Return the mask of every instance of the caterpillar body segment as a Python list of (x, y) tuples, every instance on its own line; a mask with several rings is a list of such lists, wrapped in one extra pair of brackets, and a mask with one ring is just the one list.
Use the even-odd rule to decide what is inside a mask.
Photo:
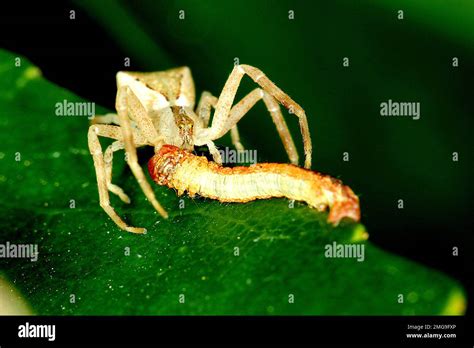
[(349, 218), (356, 221), (360, 221), (360, 214), (359, 199), (349, 187), (344, 185), (338, 180), (326, 175), (290, 164), (266, 163), (255, 164), (249, 167), (223, 167), (213, 162), (209, 162), (206, 157), (194, 155), (173, 145), (165, 145), (149, 160), (148, 167), (151, 177), (157, 184), (176, 189), (180, 195), (186, 192), (192, 197), (197, 194), (201, 196), (225, 202), (247, 202), (258, 199), (267, 199), (275, 197), (285, 197), (292, 200), (303, 201), (320, 212), (329, 208), (328, 222), (336, 225), (344, 218)]

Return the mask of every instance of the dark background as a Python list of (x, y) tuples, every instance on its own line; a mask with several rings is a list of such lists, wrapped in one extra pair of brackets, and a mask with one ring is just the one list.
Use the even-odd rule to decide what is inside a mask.
[[(371, 241), (384, 249), (442, 271), (461, 281), (468, 293), (468, 306), (473, 294), (473, 242), (471, 218), (472, 207), (471, 160), (473, 102), (474, 40), (473, 3), (469, 1), (456, 2), (457, 6), (442, 5), (440, 1), (420, 1), (415, 4), (405, 1), (368, 1), (294, 2), (140, 1), (136, 2), (82, 1), (38, 5), (17, 3), (14, 7), (3, 8), (0, 17), (0, 47), (25, 56), (41, 69), (45, 78), (113, 110), (116, 72), (124, 69), (124, 57), (131, 57), (131, 70), (159, 70), (186, 64), (193, 70), (198, 95), (205, 89), (218, 96), (236, 56), (244, 63), (259, 67), (279, 86), (304, 107), (308, 115), (314, 150), (313, 168), (340, 177), (361, 197), (362, 220), (370, 234)], [(239, 125), (244, 145), (259, 150), (259, 160), (285, 162), (286, 158), (270, 119), (262, 105), (258, 105)], [(380, 117), (379, 104), (388, 100), (421, 102), (421, 119)], [(287, 120), (293, 132), (295, 142), (300, 145), (297, 122), (288, 115)], [(237, 99), (255, 87), (247, 79), (242, 85)], [(350, 57), (350, 67), (342, 67), (342, 57)], [(452, 67), (452, 57), (459, 57), (459, 68)], [(404, 199), (404, 210), (397, 209), (397, 199)], [(404, 20), (397, 20), (398, 9), (404, 9)], [(288, 10), (295, 10), (295, 20), (288, 20)], [(76, 10), (76, 20), (69, 20), (70, 9)], [(459, 162), (452, 162), (453, 151), (459, 152)], [(177, 19), (181, 8), (185, 11), (185, 21)], [(452, 256), (453, 246), (459, 247), (459, 257)], [(341, 155), (349, 151), (350, 161), (344, 162)], [(225, 138), (221, 144), (228, 145), (230, 140)]]

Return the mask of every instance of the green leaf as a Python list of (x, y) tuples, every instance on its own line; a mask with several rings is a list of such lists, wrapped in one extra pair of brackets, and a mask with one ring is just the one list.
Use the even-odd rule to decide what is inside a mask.
[[(25, 259), (0, 259), (0, 270), (23, 295), (35, 313), (42, 314), (285, 314), (345, 315), (366, 314), (462, 314), (465, 307), (464, 291), (457, 282), (438, 272), (381, 250), (366, 240), (367, 233), (361, 224), (344, 222), (336, 229), (326, 223), (326, 214), (319, 213), (301, 203), (290, 209), (287, 200), (277, 199), (240, 204), (222, 204), (213, 200), (183, 198), (184, 209), (179, 208), (180, 199), (173, 190), (154, 186), (158, 198), (171, 214), (168, 220), (161, 219), (144, 197), (119, 152), (114, 159), (114, 182), (123, 187), (132, 199), (132, 205), (125, 205), (112, 195), (112, 204), (130, 224), (148, 228), (147, 235), (134, 235), (119, 230), (99, 206), (93, 164), (87, 145), (88, 120), (84, 117), (60, 117), (55, 115), (55, 105), (64, 101), (84, 101), (73, 94), (43, 79), (38, 69), (21, 57), (21, 67), (15, 67), (15, 55), (0, 50), (0, 139), (1, 243), (38, 243), (40, 256), (36, 262)], [(363, 262), (353, 258), (329, 258), (325, 256), (326, 248), (334, 243), (358, 245), (365, 250)], [(141, 150), (140, 157), (145, 162), (151, 154)], [(184, 303), (180, 303), (180, 295), (184, 295)]]

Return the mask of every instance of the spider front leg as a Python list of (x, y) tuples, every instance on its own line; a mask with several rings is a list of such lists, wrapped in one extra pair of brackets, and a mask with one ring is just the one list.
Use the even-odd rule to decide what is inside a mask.
[[(211, 107), (215, 108), (218, 100), (217, 97), (213, 96), (210, 92), (204, 91), (201, 96), (199, 103), (196, 109), (196, 113), (202, 121), (202, 125), (205, 129), (208, 127), (211, 114)], [(244, 148), (240, 141), (240, 138), (238, 130), (237, 125), (234, 125), (231, 130), (231, 139), (232, 143), (237, 150), (238, 151), (244, 151)], [(213, 159), (214, 157), (214, 161), (220, 164), (222, 161), (219, 154), (217, 149), (213, 143), (209, 147), (209, 142), (208, 144), (211, 154), (214, 152)]]
[(107, 181), (106, 165), (99, 140), (99, 136), (111, 138), (118, 140), (122, 137), (119, 127), (108, 125), (90, 125), (88, 133), (88, 143), (91, 155), (93, 156), (94, 166), (95, 167), (99, 193), (100, 205), (109, 216), (121, 229), (134, 233), (143, 233), (147, 230), (143, 228), (132, 227), (126, 224), (118, 215), (110, 204), (110, 200)]
[[(247, 65), (239, 65), (234, 68), (226, 82), (216, 105), (216, 109), (211, 128), (202, 135), (212, 140), (222, 137), (232, 126), (228, 119), (231, 115), (231, 110), (238, 87), (243, 76), (246, 74), (250, 77), (268, 94), (274, 98), (298, 117), (303, 140), (305, 156), (305, 167), (310, 169), (311, 165), (312, 145), (306, 116), (304, 110), (294, 101), (271, 81), (265, 75), (262, 71), (254, 67)], [(276, 109), (270, 106), (272, 115), (275, 115)], [(281, 129), (285, 128), (279, 120), (276, 127), (280, 124)], [(250, 99), (246, 102), (251, 102), (253, 98), (246, 96)], [(241, 109), (244, 110), (249, 107), (242, 106)], [(236, 116), (235, 119), (240, 119), (243, 115), (239, 117)]]
[(109, 145), (104, 154), (106, 177), (107, 187), (109, 191), (115, 194), (125, 203), (130, 204), (130, 198), (125, 193), (122, 188), (116, 185), (111, 183), (112, 177), (113, 153), (116, 151), (124, 149), (124, 145), (122, 141), (116, 141)]
[[(112, 173), (113, 153), (119, 150), (124, 149), (124, 145), (122, 141), (116, 141), (108, 146), (104, 154), (107, 187), (109, 191), (117, 195), (123, 202), (128, 204), (130, 203), (130, 199), (123, 189), (116, 185), (111, 183), (112, 177)], [(104, 115), (95, 115), (92, 120), (90, 124), (111, 124), (120, 125), (118, 115), (113, 113), (109, 113)], [(134, 138), (138, 139), (142, 137), (138, 134), (134, 134)], [(145, 144), (145, 143), (141, 138), (139, 143)]]
[(131, 121), (128, 116), (129, 114), (133, 117), (138, 128), (145, 138), (148, 144), (155, 146), (155, 150), (162, 146), (161, 139), (153, 125), (152, 121), (147, 114), (145, 109), (134, 93), (127, 87), (123, 87), (118, 92), (116, 103), (116, 107), (121, 127), (124, 145), (127, 156), (127, 162), (146, 197), (156, 210), (162, 217), (167, 218), (168, 214), (158, 201), (138, 162), (135, 143), (133, 137)]
[[(104, 153), (104, 157), (106, 174), (106, 181), (108, 190), (113, 193), (117, 195), (123, 202), (128, 204), (130, 203), (130, 199), (126, 193), (124, 192), (122, 188), (116, 185), (111, 182), (112, 178), (113, 152), (124, 149), (124, 145), (122, 141), (117, 140), (113, 144), (109, 145)], [(110, 113), (103, 115), (95, 115), (90, 124), (111, 124), (120, 125), (119, 120), (117, 114)], [(141, 134), (139, 134), (138, 130), (134, 129), (134, 138), (138, 144), (138, 146), (142, 146), (146, 144), (146, 142)], [(122, 133), (119, 131), (120, 137)]]

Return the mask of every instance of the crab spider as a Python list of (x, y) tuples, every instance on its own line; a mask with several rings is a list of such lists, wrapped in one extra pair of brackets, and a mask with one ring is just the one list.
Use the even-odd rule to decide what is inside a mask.
[[(104, 116), (95, 116), (88, 132), (88, 145), (93, 158), (97, 179), (100, 205), (114, 222), (122, 229), (134, 233), (145, 233), (145, 229), (126, 225), (110, 204), (109, 191), (115, 194), (125, 203), (129, 203), (130, 199), (121, 188), (111, 182), (113, 153), (119, 150), (125, 149), (128, 165), (148, 200), (162, 217), (167, 218), (168, 214), (158, 201), (138, 162), (136, 148), (143, 146), (153, 146), (156, 154), (166, 143), (192, 152), (194, 146), (207, 145), (215, 162), (221, 165), (222, 161), (214, 142), (230, 131), (233, 145), (239, 150), (244, 150), (239, 138), (237, 123), (258, 101), (262, 99), (275, 124), (291, 163), (298, 165), (298, 155), (292, 138), (279, 106), (278, 101), (298, 117), (303, 140), (305, 157), (305, 168), (311, 168), (312, 145), (306, 116), (303, 109), (269, 79), (260, 69), (247, 65), (236, 65), (229, 76), (218, 99), (207, 92), (203, 92), (196, 109), (194, 84), (189, 67), (181, 67), (164, 71), (147, 73), (135, 72), (117, 72), (117, 81), (116, 114), (108, 114)], [(260, 86), (234, 105), (234, 98), (243, 75), (247, 75)], [(103, 153), (98, 137), (111, 138), (115, 140)], [(210, 127), (211, 108), (215, 108)]]

